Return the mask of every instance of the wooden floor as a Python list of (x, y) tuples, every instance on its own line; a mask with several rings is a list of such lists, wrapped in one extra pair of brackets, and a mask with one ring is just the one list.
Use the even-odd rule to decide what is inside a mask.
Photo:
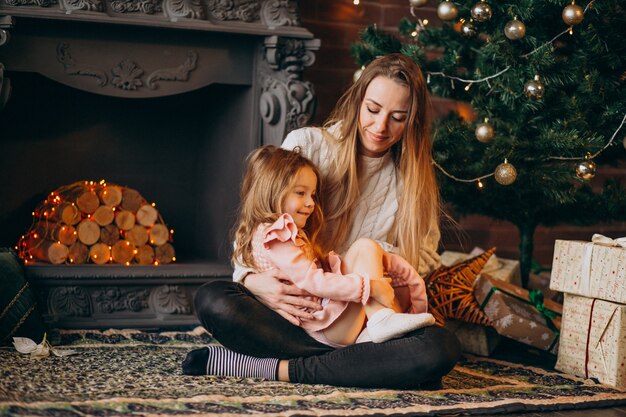
[[(516, 363), (553, 370), (556, 362), (556, 356), (547, 353), (527, 346), (504, 337), (496, 350), (490, 357)], [(480, 417), (500, 417), (504, 416), (509, 417), (626, 417), (626, 405), (615, 407), (587, 409), (563, 411), (530, 412), (520, 413), (496, 414), (483, 415)], [(460, 414), (447, 415), (447, 417), (460, 416)]]

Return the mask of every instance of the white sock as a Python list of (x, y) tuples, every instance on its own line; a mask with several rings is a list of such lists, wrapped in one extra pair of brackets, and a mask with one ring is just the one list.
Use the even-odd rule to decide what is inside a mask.
[(367, 328), (369, 335), (374, 343), (380, 343), (403, 335), (411, 331), (435, 324), (435, 319), (430, 313), (412, 314), (406, 314), (396, 313), (393, 309), (385, 308), (378, 311), (368, 319)]

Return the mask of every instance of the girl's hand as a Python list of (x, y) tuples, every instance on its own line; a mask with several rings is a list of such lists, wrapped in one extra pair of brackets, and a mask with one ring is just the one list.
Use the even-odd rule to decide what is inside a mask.
[(313, 319), (313, 315), (304, 309), (321, 310), (322, 308), (319, 304), (301, 296), (311, 295), (309, 293), (297, 287), (277, 270), (270, 270), (262, 273), (250, 274), (245, 277), (244, 286), (256, 296), (258, 300), (296, 326), (301, 326), (300, 318)]
[(384, 279), (371, 279), (370, 282), (370, 297), (377, 302), (382, 305), (388, 308), (392, 308), (396, 305), (395, 297), (395, 293), (388, 280)]

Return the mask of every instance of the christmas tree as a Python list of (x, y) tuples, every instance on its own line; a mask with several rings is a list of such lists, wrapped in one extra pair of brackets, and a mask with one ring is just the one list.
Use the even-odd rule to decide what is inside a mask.
[(524, 286), (531, 266), (534, 232), (537, 226), (567, 223), (580, 225), (626, 219), (626, 193), (617, 178), (600, 185), (590, 181), (601, 167), (626, 160), (626, 7), (624, 0), (593, 0), (579, 4), (553, 0), (480, 1), (470, 0), (444, 1), (438, 4), (437, 13), (443, 22), (438, 28), (419, 18), (420, 9), (428, 0), (409, 0), (406, 17), (399, 24), (399, 36), (369, 27), (362, 32), (361, 41), (352, 47), (358, 65), (365, 65), (377, 56), (398, 51), (413, 58), (425, 72), (432, 94), (469, 103), (476, 118), (470, 121), (453, 113), (437, 121), (434, 130), (434, 164), (438, 168), (442, 196), (457, 215), (479, 214), (511, 222), (520, 231), (520, 259)]

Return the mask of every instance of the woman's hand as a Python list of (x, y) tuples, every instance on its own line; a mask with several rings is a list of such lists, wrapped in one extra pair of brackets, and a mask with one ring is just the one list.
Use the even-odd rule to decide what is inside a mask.
[(395, 299), (395, 293), (388, 280), (386, 279), (371, 279), (370, 282), (370, 297), (377, 302), (382, 305), (388, 308), (393, 308), (397, 303)]
[(322, 310), (320, 304), (302, 297), (311, 294), (297, 287), (277, 270), (269, 270), (265, 272), (254, 274), (248, 274), (245, 278), (244, 283), (245, 287), (249, 290), (265, 305), (279, 314), (294, 325), (301, 326), (300, 318), (312, 319), (313, 315), (304, 309)]

